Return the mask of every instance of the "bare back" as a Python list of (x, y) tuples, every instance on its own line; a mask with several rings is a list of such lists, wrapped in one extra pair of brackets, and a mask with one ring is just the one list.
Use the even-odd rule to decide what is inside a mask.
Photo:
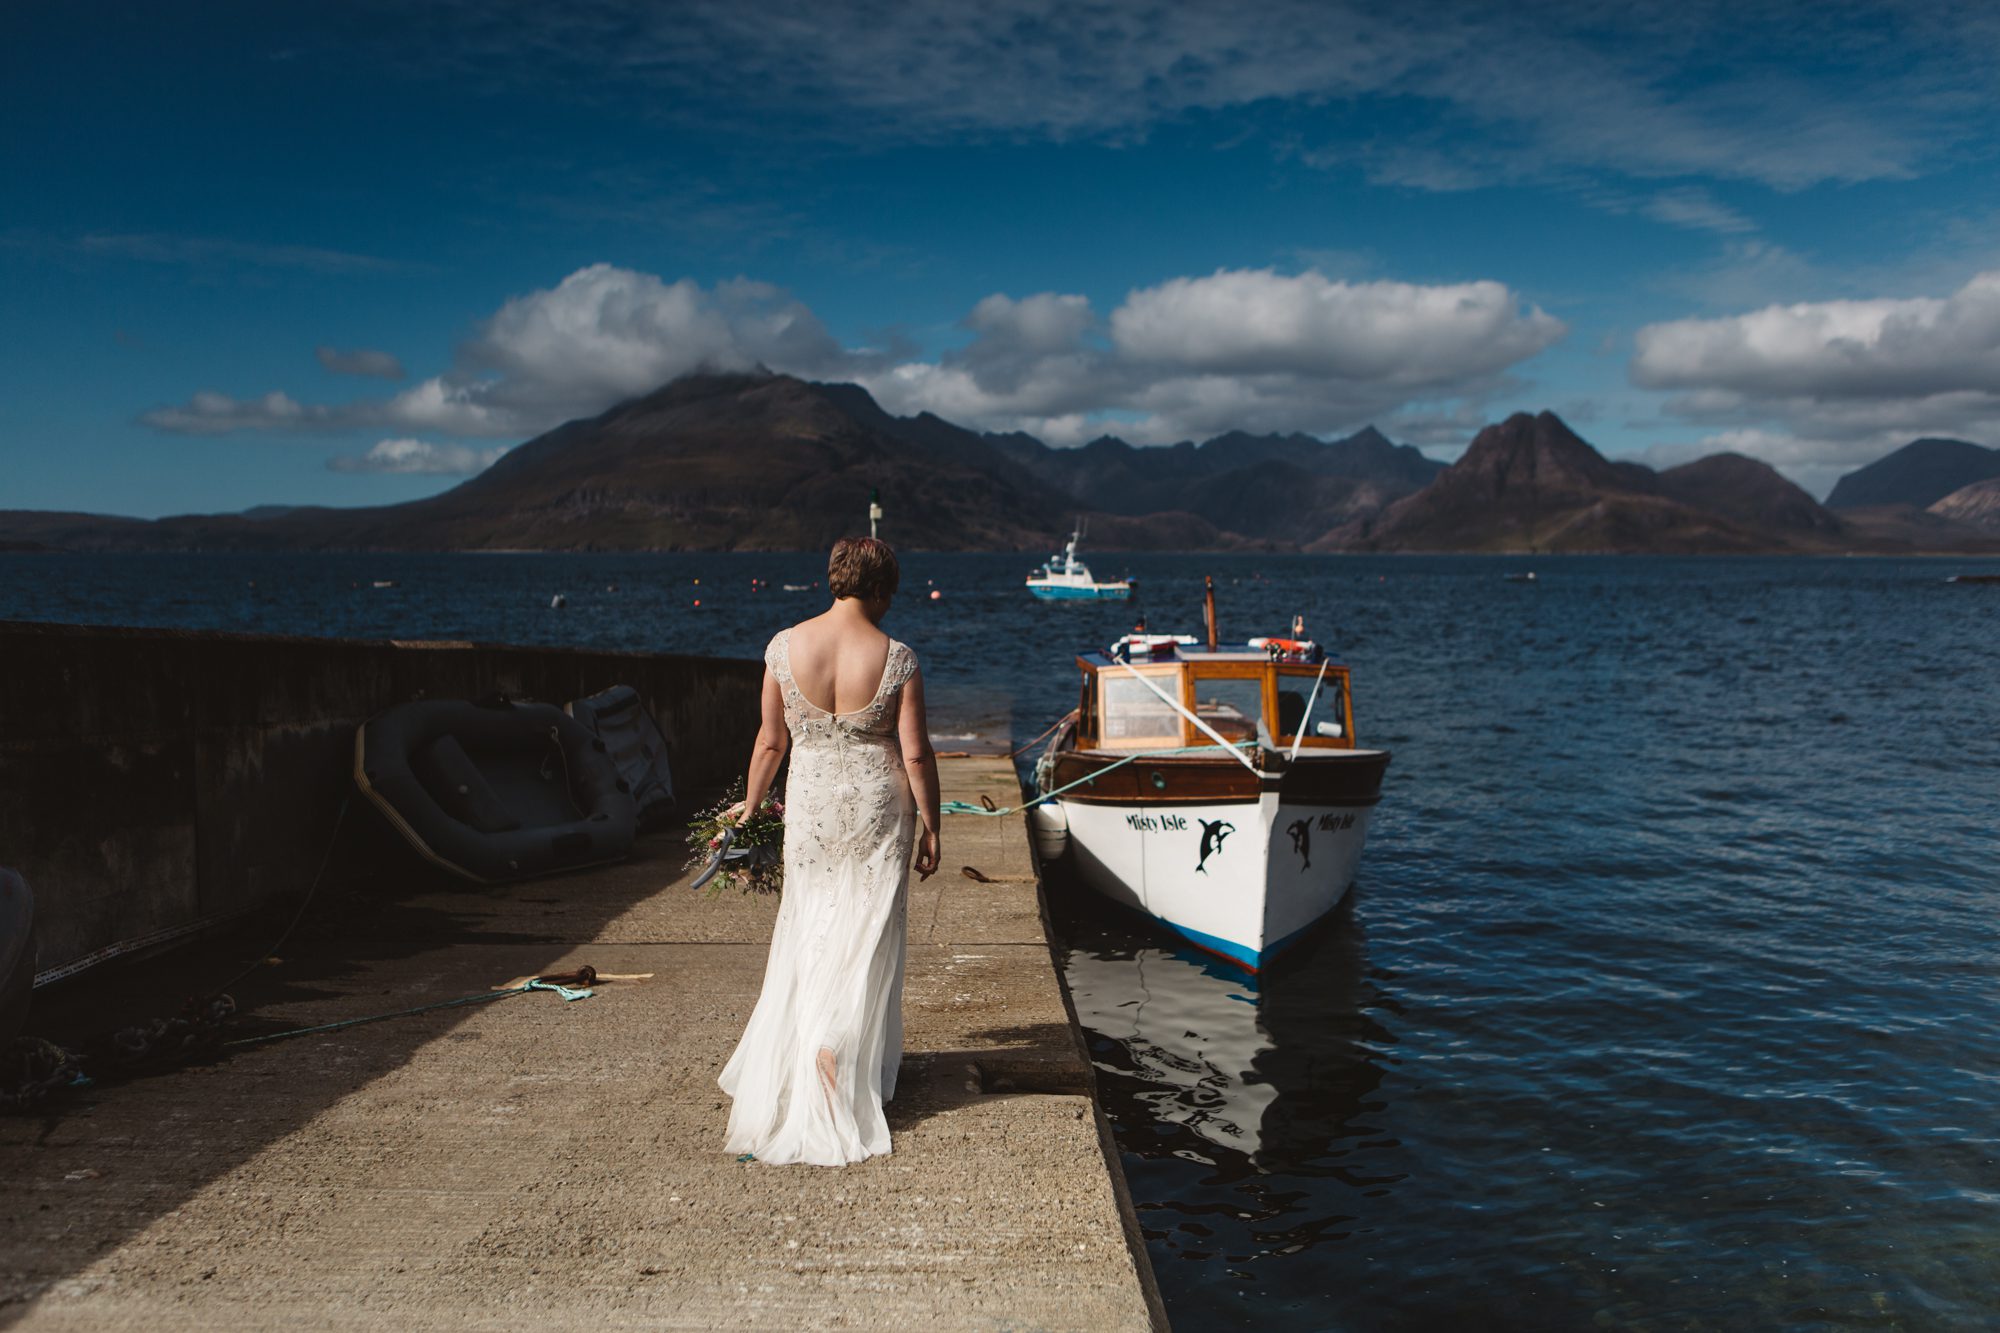
[(864, 709), (875, 699), (888, 663), (891, 639), (885, 632), (861, 619), (823, 614), (795, 625), (789, 634), (790, 667), (795, 687), (807, 701), (824, 712), (836, 714), (852, 713)]

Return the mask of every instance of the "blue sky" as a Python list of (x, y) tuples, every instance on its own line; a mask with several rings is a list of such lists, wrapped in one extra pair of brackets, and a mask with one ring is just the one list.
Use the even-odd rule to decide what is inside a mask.
[(693, 3), (98, 4), (10, 9), (0, 24), (0, 505), (152, 515), (284, 503), (370, 504), (443, 490), (521, 440), (698, 366), (755, 365), (864, 383), (889, 407), (1076, 444), (1108, 430), (1150, 444), (1244, 428), (1341, 435), (1368, 423), (1450, 459), (1482, 424), (1519, 409), (1554, 409), (1606, 452), (1666, 465), (1727, 447), (1765, 458), (1818, 494), (1851, 468), (1921, 434), (2000, 442), (1999, 8), (1940, 5), (1611, 4), (1183, 5), (986, 0), (979, 4)]

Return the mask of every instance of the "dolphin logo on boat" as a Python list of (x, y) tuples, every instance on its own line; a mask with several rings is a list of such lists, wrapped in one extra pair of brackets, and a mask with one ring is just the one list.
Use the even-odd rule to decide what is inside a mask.
[(1294, 849), (1302, 858), (1302, 869), (1310, 868), (1310, 822), (1304, 818), (1293, 821), (1287, 830), (1291, 837)]
[(1211, 854), (1219, 853), (1224, 840), (1228, 834), (1234, 831), (1234, 825), (1221, 820), (1211, 821), (1197, 819), (1203, 830), (1200, 845), (1197, 873), (1205, 873), (1205, 863)]

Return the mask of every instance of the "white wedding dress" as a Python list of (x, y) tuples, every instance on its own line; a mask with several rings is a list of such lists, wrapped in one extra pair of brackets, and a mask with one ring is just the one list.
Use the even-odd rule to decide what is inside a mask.
[[(765, 660), (782, 690), (791, 746), (783, 850), (783, 889), (762, 990), (740, 1042), (718, 1078), (732, 1099), (726, 1148), (774, 1164), (846, 1165), (890, 1150), (883, 1105), (893, 1097), (902, 1048), (901, 995), (904, 969), (907, 887), (917, 817), (896, 731), (901, 692), (917, 666), (914, 652), (892, 639), (882, 679), (869, 705), (852, 713), (830, 714), (802, 698), (790, 671), (787, 629), (768, 646)], [(822, 1073), (831, 1054), (831, 1081)]]

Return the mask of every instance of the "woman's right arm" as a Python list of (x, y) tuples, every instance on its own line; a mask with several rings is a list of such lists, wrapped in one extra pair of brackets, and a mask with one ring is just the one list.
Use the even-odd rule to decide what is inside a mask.
[(767, 666), (762, 685), (760, 728), (751, 754), (746, 782), (746, 795), (740, 811), (755, 811), (767, 794), (788, 749), (789, 735), (784, 716), (782, 691), (772, 671)]
[(936, 756), (929, 738), (921, 672), (914, 669), (902, 691), (898, 728), (903, 758), (922, 829), (914, 861), (921, 882), (937, 870), (941, 855), (940, 822), (940, 788), (936, 766)]

